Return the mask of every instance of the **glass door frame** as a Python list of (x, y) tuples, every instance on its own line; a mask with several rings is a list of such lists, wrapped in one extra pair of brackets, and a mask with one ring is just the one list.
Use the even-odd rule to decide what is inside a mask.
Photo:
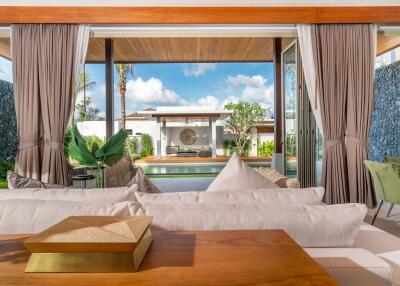
[(296, 85), (295, 104), (295, 111), (296, 145), (296, 177), (298, 177), (298, 162), (297, 158), (298, 142), (297, 138), (298, 134), (298, 98), (299, 88), (298, 84), (299, 78), (298, 55), (298, 42), (296, 38), (295, 40), (286, 47), (281, 53), (281, 68), (282, 72), (281, 75), (281, 90), (282, 94), (281, 98), (282, 102), (282, 145), (282, 154), (283, 166), (284, 174), (287, 175), (287, 151), (286, 128), (286, 115), (285, 92), (285, 71), (284, 67), (285, 63), (284, 58), (285, 60), (285, 55), (288, 51), (294, 47), (295, 51), (296, 77), (295, 75), (296, 82), (295, 87)]

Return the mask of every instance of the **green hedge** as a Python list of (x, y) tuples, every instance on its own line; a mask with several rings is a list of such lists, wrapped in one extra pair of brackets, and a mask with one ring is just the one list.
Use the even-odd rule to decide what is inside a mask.
[(153, 148), (152, 137), (148, 134), (142, 134), (141, 139), (141, 149), (140, 153), (141, 157), (145, 157), (152, 156), (153, 154)]

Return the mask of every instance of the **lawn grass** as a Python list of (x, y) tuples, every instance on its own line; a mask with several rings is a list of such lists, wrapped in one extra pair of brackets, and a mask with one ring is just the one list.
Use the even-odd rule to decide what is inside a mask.
[(5, 180), (0, 180), (0, 189), (8, 189), (8, 185), (7, 180), (3, 179)]

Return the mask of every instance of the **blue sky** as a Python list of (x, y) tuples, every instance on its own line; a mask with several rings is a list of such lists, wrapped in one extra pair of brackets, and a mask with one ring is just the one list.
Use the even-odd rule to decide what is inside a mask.
[(12, 62), (2, 57), (0, 57), (0, 79), (7, 81), (12, 82)]
[[(228, 102), (243, 100), (251, 102), (258, 102), (264, 107), (273, 107), (274, 80), (273, 63), (209, 63), (197, 64), (164, 63), (160, 64), (134, 64), (134, 76), (127, 79), (126, 110), (127, 114), (150, 107), (184, 105), (206, 105), (221, 108)], [(86, 69), (90, 74), (91, 80), (96, 82), (95, 89), (88, 91), (93, 107), (99, 108), (102, 114), (105, 109), (105, 64), (87, 64)], [(11, 62), (0, 57), (0, 79), (11, 81)], [(120, 117), (120, 109), (119, 90), (115, 84), (115, 117)], [(116, 85), (118, 82), (118, 75), (114, 74)], [(78, 101), (82, 100), (82, 94), (78, 94)]]
[[(221, 108), (226, 102), (243, 100), (261, 103), (264, 107), (273, 106), (273, 63), (210, 63), (198, 64), (164, 63), (162, 64), (134, 64), (133, 77), (129, 76), (127, 83), (126, 106), (127, 114), (150, 107), (184, 105), (206, 105)], [(104, 82), (105, 72), (103, 64), (87, 64), (86, 69), (90, 75), (92, 81), (96, 81), (96, 86), (90, 93), (92, 104), (103, 112), (105, 108), (105, 86)], [(119, 91), (117, 85), (115, 85), (115, 116), (119, 118), (120, 112)], [(118, 82), (118, 74), (114, 74), (115, 84)], [(78, 102), (82, 97), (78, 95)]]

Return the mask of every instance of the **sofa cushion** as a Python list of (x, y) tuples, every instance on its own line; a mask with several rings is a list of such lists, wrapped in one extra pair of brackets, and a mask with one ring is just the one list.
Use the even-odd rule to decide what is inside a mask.
[(21, 176), (15, 172), (11, 171), (7, 171), (7, 178), (8, 188), (11, 189), (35, 188), (64, 188), (64, 186), (63, 185), (51, 184), (44, 183), (38, 180), (33, 179)]
[(250, 203), (255, 204), (259, 203), (264, 204), (296, 205), (312, 205), (321, 204), (324, 194), (324, 188), (320, 187), (314, 187), (312, 188), (296, 189), (298, 188), (290, 189), (273, 188), (269, 189), (265, 188), (261, 189), (251, 189), (243, 190), (239, 192), (235, 191), (207, 192), (200, 192), (199, 197), (199, 202), (204, 203), (220, 202), (233, 203)]
[(139, 167), (134, 167), (133, 170), (133, 176), (131, 180), (128, 184), (128, 186), (135, 184), (139, 185), (138, 186), (138, 190), (139, 192), (148, 193), (161, 193), (161, 192), (149, 179), (145, 174), (143, 169)]
[(207, 191), (236, 190), (250, 189), (263, 188), (278, 188), (278, 186), (260, 174), (241, 160), (239, 156), (235, 152), (228, 162), (225, 167), (208, 187)]
[(134, 192), (138, 189), (136, 184), (130, 187), (118, 188), (83, 189), (67, 188), (46, 189), (36, 188), (12, 190), (2, 190), (0, 193), (0, 200), (26, 199), (37, 200), (60, 201), (88, 202), (109, 203), (114, 203), (124, 201), (135, 201), (136, 199)]
[(400, 286), (400, 238), (397, 237), (373, 226), (364, 224), (360, 228), (360, 230), (356, 237), (354, 244), (355, 247), (360, 248), (366, 249), (375, 254), (387, 262), (392, 266), (394, 277), (394, 281), (393, 285)]
[(144, 203), (141, 208), (131, 211), (131, 215), (148, 215), (153, 216), (152, 228), (175, 231), (198, 230), (229, 230), (252, 229), (285, 229), (302, 247), (348, 247), (353, 245), (353, 241), (366, 214), (366, 205), (356, 204), (335, 205), (329, 206), (322, 205), (310, 206), (300, 206), (249, 204), (212, 204), (208, 203), (204, 204), (168, 204)]
[(27, 200), (0, 200), (0, 234), (11, 234), (34, 233), (40, 232), (70, 216), (95, 215), (129, 215), (129, 209), (134, 209), (134, 207), (129, 208), (129, 204), (136, 204), (129, 202), (122, 202), (114, 204), (84, 203), (61, 201)]
[(135, 193), (138, 201), (142, 203), (150, 202), (161, 203), (229, 203), (270, 204), (305, 205), (309, 205), (320, 204), (324, 195), (324, 189), (321, 187), (312, 187), (314, 188), (294, 189), (283, 189), (279, 188), (267, 189), (247, 189), (239, 192), (235, 191), (203, 192), (186, 192), (164, 193), (157, 194)]
[(273, 182), (278, 186), (281, 188), (300, 188), (300, 183), (298, 179), (293, 178), (289, 178), (283, 175), (276, 170), (263, 167), (258, 167), (254, 169), (260, 174), (265, 177), (269, 180)]
[(323, 268), (334, 277), (337, 282), (341, 285), (350, 286), (392, 286), (393, 276), (391, 265), (369, 251), (364, 249), (356, 248), (306, 248), (305, 251)]

